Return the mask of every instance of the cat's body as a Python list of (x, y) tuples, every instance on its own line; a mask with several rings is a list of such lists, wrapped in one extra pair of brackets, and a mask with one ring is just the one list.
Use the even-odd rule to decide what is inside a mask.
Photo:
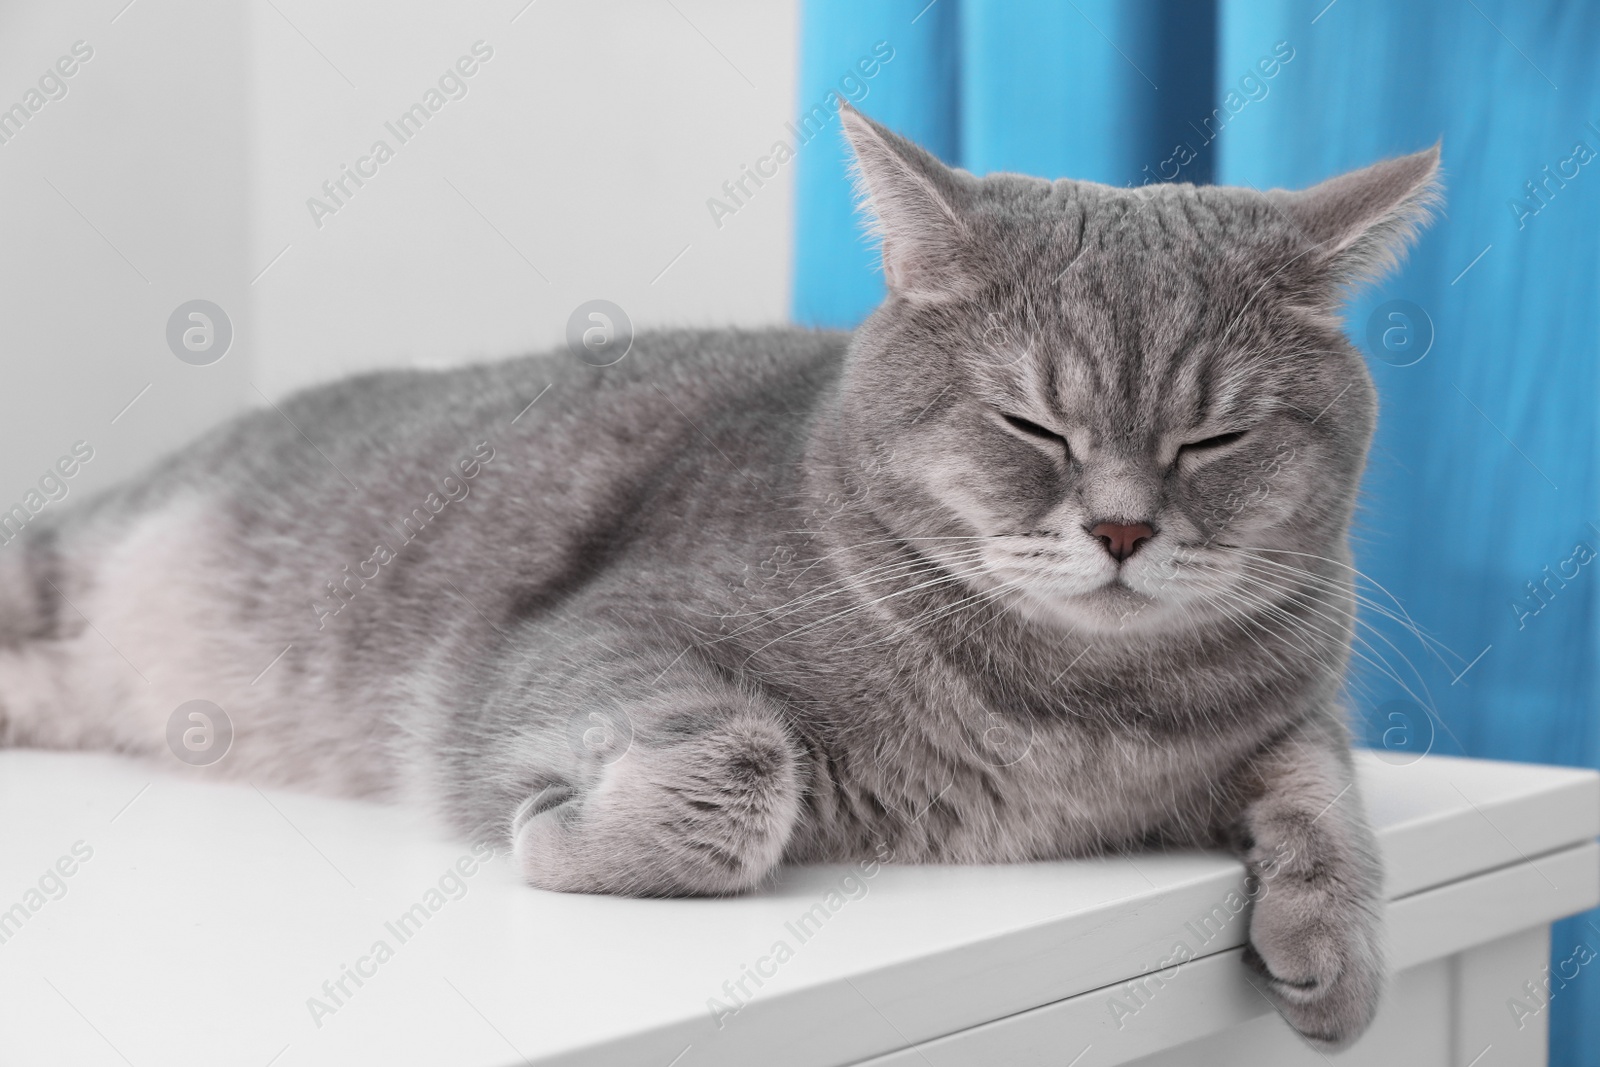
[(592, 368), (567, 353), (451, 372), (379, 374), (308, 392), (218, 429), (155, 472), (0, 551), (0, 724), (6, 742), (162, 752), (172, 711), (190, 699), (220, 704), (237, 734), (218, 772), (360, 794), (420, 797), (465, 828), (499, 827), (536, 886), (636, 893), (731, 892), (756, 886), (781, 861), (1001, 862), (1065, 857), (1153, 844), (1233, 846), (1269, 888), (1254, 906), (1251, 956), (1280, 1010), (1312, 1040), (1338, 1047), (1365, 1028), (1381, 987), (1380, 868), (1354, 790), (1338, 695), (1353, 624), (1346, 533), (1375, 408), (1371, 382), (1331, 316), (1338, 286), (1390, 251), (1430, 188), (1434, 158), (1415, 157), (1279, 202), (1233, 190), (1137, 190), (964, 176), (846, 113), (886, 237), (891, 300), (855, 335), (786, 330), (648, 335), (617, 365)]
[[(1332, 705), (1334, 670), (1271, 656), (1252, 634), (1203, 628), (1158, 642), (1183, 688), (1137, 670), (1156, 648), (1135, 635), (1111, 641), (1029, 627), (1003, 606), (959, 587), (917, 590), (937, 573), (888, 537), (870, 513), (872, 468), (836, 454), (831, 427), (848, 334), (773, 330), (643, 336), (621, 365), (593, 369), (565, 353), (449, 372), (386, 372), (314, 390), (220, 427), (143, 480), (101, 497), (57, 528), (41, 528), (2, 557), (8, 587), (33, 586), (36, 612), (7, 617), (35, 641), (0, 655), (57, 666), (42, 700), (7, 676), (8, 742), (163, 752), (169, 715), (188, 699), (209, 699), (227, 711), (237, 734), (218, 772), (339, 792), (439, 799), (469, 827), (488, 825), (511, 809), (468, 766), (438, 767), (436, 754), (483, 733), (482, 706), (521, 701), (516, 714), (546, 717), (548, 732), (614, 760), (595, 730), (626, 736), (653, 724), (538, 699), (539, 680), (560, 648), (602, 670), (618, 649), (666, 667), (703, 669), (771, 696), (804, 753), (805, 809), (787, 848), (792, 860), (857, 858), (888, 850), (900, 861), (1003, 862), (1079, 855), (1156, 840), (1209, 841), (1235, 816), (1238, 799), (1223, 787), (1264, 740)], [(1219, 661), (1249, 669), (1225, 676), (1202, 667)]]

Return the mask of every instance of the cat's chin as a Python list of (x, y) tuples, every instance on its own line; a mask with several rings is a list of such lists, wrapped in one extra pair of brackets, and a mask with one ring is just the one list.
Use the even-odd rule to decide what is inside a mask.
[(1052, 597), (1025, 592), (1017, 597), (1018, 610), (1031, 622), (1063, 630), (1107, 634), (1151, 631), (1163, 627), (1169, 620), (1169, 605), (1131, 587), (1119, 578), (1084, 592)]

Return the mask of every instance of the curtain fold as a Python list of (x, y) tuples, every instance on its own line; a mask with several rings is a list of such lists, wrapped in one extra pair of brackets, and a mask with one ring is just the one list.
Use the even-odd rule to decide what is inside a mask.
[[(1383, 409), (1354, 536), (1365, 607), (1349, 699), (1355, 728), (1388, 758), (1403, 763), (1423, 752), (1600, 767), (1600, 625), (1600, 507), (1596, 507), (1600, 370), (1600, 5), (1534, 0), (1211, 0), (1174, 5), (1150, 0), (917, 0), (869, 4), (807, 0), (804, 9), (801, 109), (811, 108), (874, 40), (893, 41), (896, 53), (860, 104), (865, 111), (974, 173), (1007, 170), (1128, 185), (1160, 179), (1290, 188), (1442, 140), (1447, 204), (1404, 268), (1350, 305), (1348, 333), (1367, 352)], [(852, 327), (882, 299), (881, 280), (852, 208), (838, 130), (799, 154), (794, 313), (799, 322)], [(1600, 1063), (1600, 979), (1586, 967), (1549, 999), (1553, 1064), (1570, 1067)], [(1580, 941), (1600, 953), (1600, 912), (1558, 923), (1552, 951), (1563, 961)], [(1539, 1006), (1513, 981), (1505, 996)]]

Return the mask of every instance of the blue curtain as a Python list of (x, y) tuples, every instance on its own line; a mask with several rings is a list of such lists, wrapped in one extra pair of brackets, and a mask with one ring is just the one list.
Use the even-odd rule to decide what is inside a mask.
[[(1442, 139), (1448, 206), (1403, 270), (1349, 309), (1348, 332), (1367, 351), (1384, 405), (1355, 538), (1368, 606), (1351, 704), (1367, 742), (1404, 758), (1408, 750), (1600, 767), (1600, 630), (1600, 510), (1596, 494), (1600, 287), (1600, 4), (1521, 0), (1202, 0), (1176, 5), (1147, 0), (950, 0), (870, 3), (806, 0), (800, 107), (811, 108), (877, 40), (895, 47), (861, 101), (861, 108), (975, 174), (1004, 169), (1125, 184), (1164, 180), (1295, 187)], [(881, 280), (852, 213), (837, 130), (799, 153), (794, 314), (798, 322), (850, 327), (882, 298)], [(1552, 1063), (1572, 1067), (1600, 1063), (1600, 979), (1588, 968), (1551, 1001)], [(1600, 911), (1557, 924), (1553, 952), (1564, 960), (1579, 941), (1600, 952)]]

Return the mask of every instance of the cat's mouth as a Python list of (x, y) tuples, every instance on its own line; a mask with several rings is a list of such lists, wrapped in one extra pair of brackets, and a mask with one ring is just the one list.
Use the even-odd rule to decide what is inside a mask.
[(1097, 545), (1094, 551), (1064, 551), (1053, 543), (1041, 548), (1037, 537), (996, 539), (977, 571), (977, 585), (1008, 601), (1024, 620), (1060, 629), (1112, 633), (1170, 625), (1174, 611), (1181, 611), (1195, 599), (1188, 573), (1175, 557), (1169, 544), (1114, 560)]
[(1091, 598), (1098, 597), (1110, 599), (1120, 603), (1135, 600), (1144, 603), (1154, 603), (1156, 598), (1138, 588), (1128, 581), (1126, 573), (1120, 571), (1103, 584), (1086, 595)]
[(1012, 592), (1012, 600), (1020, 614), (1031, 622), (1042, 623), (1073, 631), (1123, 631), (1140, 622), (1151, 622), (1163, 615), (1159, 598), (1131, 583), (1126, 572), (1120, 569), (1099, 584), (1089, 587), (1066, 588), (1051, 582), (1026, 583)]

